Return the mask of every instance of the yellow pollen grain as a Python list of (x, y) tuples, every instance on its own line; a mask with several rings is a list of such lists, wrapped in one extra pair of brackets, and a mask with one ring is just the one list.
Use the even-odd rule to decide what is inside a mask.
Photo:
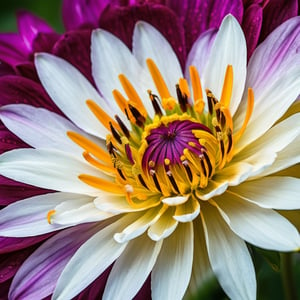
[(162, 98), (162, 107), (166, 110), (170, 110), (170, 111), (174, 109), (177, 103), (175, 99), (172, 97), (168, 97), (170, 98)]
[(228, 65), (226, 70), (225, 77), (223, 85), (223, 87), (221, 95), (220, 102), (223, 106), (228, 107), (229, 107), (231, 99), (232, 94), (233, 82), (233, 69), (232, 65)]
[(51, 218), (56, 212), (56, 210), (50, 210), (47, 214), (47, 220), (50, 225), (51, 223)]
[(134, 106), (139, 110), (141, 114), (145, 117), (147, 116), (147, 113), (142, 101), (137, 92), (131, 83), (124, 74), (120, 74), (119, 77), (120, 82), (126, 94), (131, 101), (135, 104)]
[(251, 87), (250, 89), (249, 87), (248, 92), (247, 109), (245, 118), (243, 124), (241, 128), (234, 136), (234, 140), (235, 142), (241, 137), (245, 130), (247, 126), (253, 111), (254, 105), (254, 93)]
[(112, 119), (105, 111), (101, 109), (97, 103), (92, 100), (87, 100), (86, 103), (89, 108), (99, 121), (103, 124), (106, 129), (110, 130), (110, 122), (114, 128), (120, 131), (122, 131), (121, 130), (117, 122)]
[(124, 195), (126, 191), (123, 187), (117, 184), (116, 183), (101, 179), (101, 178), (94, 176), (86, 174), (80, 174), (78, 177), (80, 180), (89, 185), (95, 188), (100, 189), (104, 191), (109, 192), (115, 194)]
[(156, 87), (159, 93), (161, 99), (166, 98), (170, 98), (171, 96), (171, 95), (165, 82), (158, 68), (152, 59), (148, 58), (146, 61), (148, 68), (153, 80)]
[(168, 165), (166, 166), (170, 165), (170, 159), (166, 158), (164, 160), (165, 165)]
[(88, 152), (92, 154), (97, 158), (102, 161), (107, 162), (105, 163), (111, 164), (111, 159), (108, 153), (106, 152), (99, 146), (80, 134), (75, 132), (67, 131), (67, 136), (75, 143)]

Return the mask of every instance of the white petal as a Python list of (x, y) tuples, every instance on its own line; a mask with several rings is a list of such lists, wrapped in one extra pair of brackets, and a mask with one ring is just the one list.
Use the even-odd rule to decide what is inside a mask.
[(270, 209), (266, 209), (246, 201), (230, 193), (225, 193), (219, 198), (215, 198), (219, 210), (225, 220), (233, 231), (246, 241), (261, 248), (280, 251), (292, 251), (298, 249), (300, 246), (300, 237), (296, 228), (288, 221), (278, 213)]
[(0, 156), (0, 174), (20, 182), (44, 188), (60, 191), (91, 195), (99, 195), (99, 190), (88, 185), (79, 180), (78, 175), (83, 174), (88, 174), (100, 177), (109, 180), (109, 177), (100, 172), (99, 170), (70, 155), (60, 151), (41, 149), (20, 149), (7, 152)]
[(154, 61), (161, 73), (167, 85), (171, 95), (176, 96), (176, 91), (175, 86), (178, 82), (179, 78), (183, 77), (180, 65), (176, 55), (174, 51), (169, 43), (159, 31), (149, 24), (145, 22), (139, 21), (136, 25), (134, 29), (133, 40), (133, 53), (136, 58), (140, 64), (146, 68), (146, 59), (150, 58)]
[(165, 239), (159, 256), (152, 272), (151, 280), (152, 298), (153, 300), (168, 299), (182, 299), (188, 286), (191, 275), (193, 259), (193, 239), (194, 241), (193, 226), (191, 222), (189, 223), (183, 223), (179, 224), (175, 232), (167, 239)]
[(138, 219), (120, 232), (115, 234), (114, 237), (117, 242), (122, 243), (126, 242), (142, 234), (148, 229), (150, 225), (154, 223), (158, 220), (165, 210), (167, 208), (160, 206), (150, 209), (145, 213)]
[(243, 183), (235, 187), (231, 187), (229, 191), (246, 200), (256, 204), (261, 207), (266, 208), (281, 209), (285, 210), (294, 209), (300, 209), (300, 202), (299, 198), (300, 192), (300, 179), (296, 178), (288, 177), (267, 177)]
[(122, 253), (126, 247), (127, 243), (120, 244), (114, 240), (113, 235), (118, 229), (120, 227), (126, 226), (133, 218), (128, 216), (114, 222), (97, 233), (81, 246), (65, 267), (61, 275), (58, 280), (57, 285), (52, 297), (54, 300), (71, 299), (83, 290), (111, 265)]
[(65, 225), (49, 224), (47, 220), (47, 213), (63, 201), (75, 201), (82, 200), (91, 201), (91, 198), (87, 196), (68, 193), (51, 193), (33, 197), (18, 201), (4, 208), (0, 212), (0, 235), (5, 236), (19, 237), (34, 236), (58, 230), (66, 227), (72, 225), (72, 224)]
[(103, 220), (111, 217), (114, 215), (109, 213), (103, 212), (96, 208), (93, 202), (94, 198), (87, 198), (79, 199), (79, 201), (71, 200), (62, 202), (54, 208), (55, 212), (51, 217), (51, 223), (54, 224), (68, 225), (69, 224), (78, 224), (88, 222), (93, 222)]
[(190, 197), (189, 201), (177, 206), (176, 209), (174, 216), (174, 219), (180, 222), (189, 222), (193, 220), (199, 215), (200, 211), (200, 205), (198, 200), (194, 197)]
[(125, 250), (115, 263), (107, 281), (104, 293), (102, 298), (108, 300), (112, 299), (117, 300), (128, 299), (132, 299), (140, 289), (150, 273), (156, 260), (161, 248), (162, 242), (154, 242), (146, 236), (142, 236), (129, 243)]
[(163, 198), (162, 201), (164, 203), (171, 206), (174, 206), (185, 203), (188, 200), (189, 196), (189, 195), (187, 196), (179, 196)]
[(210, 52), (217, 33), (216, 29), (210, 29), (201, 34), (198, 38), (194, 43), (189, 53), (187, 58), (185, 74), (186, 78), (189, 78), (189, 66), (195, 66), (197, 69), (200, 75), (201, 76), (204, 71), (205, 67), (207, 63)]
[(202, 208), (203, 214), (201, 214), (202, 218), (206, 241), (209, 259), (213, 270), (218, 279), (219, 282), (229, 298), (234, 300), (247, 299), (252, 300), (256, 298), (256, 283), (254, 267), (246, 245), (242, 240), (231, 231), (221, 217), (216, 209), (208, 205)]
[(233, 66), (233, 88), (231, 102), (229, 108), (233, 116), (241, 100), (242, 94), (243, 94), (246, 76), (247, 51), (245, 38), (242, 30), (237, 20), (231, 15), (229, 15), (224, 18), (211, 49), (208, 62), (206, 65), (203, 77), (203, 84), (205, 88), (210, 89), (215, 96), (220, 100), (225, 75), (228, 64)]
[(150, 77), (139, 64), (136, 59), (124, 43), (112, 34), (102, 29), (93, 30), (92, 37), (91, 55), (92, 63), (92, 71), (95, 82), (98, 88), (106, 99), (107, 103), (110, 103), (116, 113), (121, 117), (125, 124), (129, 124), (127, 119), (123, 114), (118, 106), (114, 101), (110, 101), (112, 98), (112, 91), (116, 89), (124, 91), (118, 78), (119, 74), (124, 74), (129, 80), (136, 90), (143, 101), (148, 113), (153, 117), (153, 108), (147, 93), (147, 89), (152, 89)]
[(14, 104), (1, 107), (0, 112), (0, 118), (7, 128), (32, 147), (37, 148), (51, 148), (67, 152), (80, 154), (82, 153), (82, 149), (69, 139), (66, 134), (68, 131), (79, 132), (82, 131), (65, 118), (57, 114), (42, 108), (37, 108), (29, 105), (19, 104)]
[(175, 210), (175, 208), (171, 207), (166, 210), (166, 211), (156, 222), (149, 227), (148, 231), (148, 235), (152, 240), (157, 241), (164, 239), (172, 234), (176, 228), (178, 224), (178, 221), (177, 221), (173, 218)]
[(191, 297), (193, 297), (201, 287), (207, 283), (213, 276), (213, 272), (211, 268), (209, 260), (205, 241), (204, 232), (203, 226), (199, 217), (193, 221), (194, 231), (194, 248), (193, 265), (192, 274), (188, 290), (188, 295), (190, 294)]
[(97, 120), (86, 104), (86, 100), (91, 99), (98, 103), (108, 114), (113, 115), (113, 111), (104, 101), (92, 85), (76, 68), (66, 61), (50, 54), (42, 53), (35, 56), (35, 64), (40, 79), (47, 92), (55, 103), (78, 127), (91, 134), (105, 139), (108, 132), (106, 128)]

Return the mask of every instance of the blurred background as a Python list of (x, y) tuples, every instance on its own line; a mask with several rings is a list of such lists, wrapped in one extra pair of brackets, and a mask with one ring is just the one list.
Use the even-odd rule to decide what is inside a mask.
[(0, 32), (13, 32), (17, 30), (16, 19), (16, 13), (21, 10), (27, 10), (32, 12), (44, 19), (46, 19), (49, 24), (59, 32), (63, 32), (63, 27), (60, 13), (62, 0), (0, 0)]

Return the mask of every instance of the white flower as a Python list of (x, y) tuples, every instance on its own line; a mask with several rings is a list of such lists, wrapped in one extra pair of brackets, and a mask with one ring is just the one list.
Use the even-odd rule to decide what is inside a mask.
[[(254, 268), (245, 241), (261, 248), (283, 251), (292, 251), (300, 248), (300, 237), (295, 227), (275, 210), (299, 210), (300, 179), (289, 176), (281, 176), (275, 173), (299, 163), (300, 113), (295, 113), (278, 121), (293, 103), (299, 93), (300, 79), (300, 58), (294, 45), (299, 37), (291, 38), (293, 31), (300, 23), (299, 17), (292, 19), (281, 26), (256, 50), (247, 67), (245, 38), (237, 21), (230, 14), (224, 20), (216, 36), (211, 32), (206, 33), (197, 40), (188, 58), (184, 79), (179, 63), (171, 47), (162, 35), (147, 23), (138, 22), (134, 31), (132, 52), (118, 39), (106, 31), (98, 29), (93, 32), (91, 54), (93, 75), (97, 89), (77, 70), (64, 60), (49, 54), (37, 54), (35, 61), (39, 77), (47, 92), (68, 119), (46, 110), (25, 105), (8, 105), (0, 109), (1, 119), (6, 126), (33, 148), (10, 151), (0, 156), (0, 174), (21, 182), (58, 191), (16, 202), (0, 211), (0, 235), (16, 237), (33, 236), (66, 228), (47, 241), (26, 260), (14, 278), (9, 297), (14, 300), (19, 295), (41, 298), (53, 293), (53, 299), (70, 299), (78, 294), (114, 263), (106, 284), (103, 299), (130, 299), (138, 292), (151, 272), (152, 299), (181, 299), (186, 293), (194, 291), (213, 271), (230, 299), (255, 299), (256, 285)], [(210, 49), (207, 36), (215, 40)], [(284, 48), (288, 41), (291, 45), (289, 49)]]

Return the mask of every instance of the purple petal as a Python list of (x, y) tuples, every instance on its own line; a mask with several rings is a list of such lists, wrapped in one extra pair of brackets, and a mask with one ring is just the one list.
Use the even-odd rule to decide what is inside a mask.
[(19, 103), (28, 104), (38, 107), (42, 107), (55, 112), (59, 112), (58, 108), (54, 104), (44, 90), (41, 85), (29, 79), (16, 76), (5, 76), (0, 78), (0, 92), (1, 90), (0, 106), (7, 104)]
[(8, 64), (3, 61), (0, 61), (0, 78), (1, 76), (10, 75), (14, 75), (15, 73), (14, 69)]
[(241, 24), (243, 13), (243, 4), (242, 0), (226, 1), (218, 0), (214, 1), (208, 0), (201, 0), (203, 1), (195, 0), (186, 1), (178, 0), (172, 1), (167, 1), (167, 5), (179, 16), (182, 22), (185, 29), (185, 33), (187, 50), (188, 52), (191, 47), (198, 36), (203, 32), (211, 28), (218, 28), (220, 25), (224, 17), (229, 13), (236, 17), (236, 18)]
[(62, 9), (63, 21), (66, 30), (70, 30), (82, 28), (97, 28), (98, 19), (100, 15), (103, 10), (111, 1), (105, 0), (89, 0), (91, 1), (83, 0), (64, 0)]
[(0, 250), (0, 254), (2, 254), (11, 252), (27, 248), (28, 247), (38, 243), (46, 239), (54, 234), (55, 233), (49, 233), (42, 235), (33, 237), (19, 238), (4, 237), (0, 237), (0, 243), (1, 247)]
[(41, 32), (37, 34), (33, 42), (32, 43), (32, 47), (34, 52), (51, 52), (52, 48), (58, 39), (59, 39), (60, 35), (56, 33), (43, 33)]
[(263, 21), (260, 39), (262, 42), (274, 29), (285, 21), (293, 17), (298, 15), (298, 0), (292, 0), (288, 1), (284, 0), (272, 0), (267, 3), (263, 10)]
[(34, 251), (36, 247), (33, 246), (22, 250), (7, 254), (4, 254), (0, 255), (0, 283), (2, 283), (13, 277), (19, 268), (28, 256)]
[(68, 61), (77, 68), (93, 83), (93, 79), (91, 73), (90, 44), (91, 46), (91, 30), (83, 30), (77, 31), (69, 32), (61, 36), (61, 37), (54, 46), (52, 53)]
[(243, 17), (242, 27), (245, 34), (247, 46), (247, 55), (248, 59), (249, 59), (257, 45), (259, 39), (262, 23), (263, 14), (263, 10), (261, 6), (257, 4), (252, 4), (245, 10), (244, 19)]
[(18, 23), (18, 28), (21, 36), (22, 36), (24, 43), (30, 53), (31, 52), (33, 51), (33, 42), (37, 36), (40, 32), (45, 33), (52, 33), (54, 32), (52, 28), (43, 20), (32, 14), (28, 12), (23, 11), (18, 13), (17, 19)]
[[(18, 148), (21, 148), (28, 147), (27, 145), (16, 136), (12, 133), (3, 125), (1, 121), (0, 122), (0, 154), (4, 153), (4, 152)], [(2, 185), (2, 181), (0, 178), (0, 182)], [(0, 186), (0, 191), (2, 187), (3, 186)], [(2, 193), (0, 196), (0, 200), (2, 195)]]
[(21, 63), (15, 65), (14, 67), (15, 69), (16, 75), (23, 77), (25, 77), (39, 83), (39, 79), (34, 65), (33, 62), (29, 61)]
[(11, 282), (11, 280), (8, 280), (0, 284), (0, 299), (7, 300), (7, 297), (9, 289)]
[(92, 223), (71, 228), (64, 230), (48, 240), (31, 255), (23, 264), (15, 276), (11, 285), (9, 298), (18, 299), (16, 298), (42, 299), (52, 293), (55, 287), (57, 281), (62, 271), (69, 260), (83, 243), (99, 230), (101, 229), (101, 225)]
[(145, 21), (149, 23), (159, 30), (170, 43), (178, 57), (181, 64), (183, 67), (186, 53), (185, 54), (184, 32), (180, 22), (175, 14), (171, 10), (164, 6), (158, 5), (144, 5), (125, 7), (118, 7), (111, 5), (109, 5), (102, 14), (99, 23), (100, 27), (109, 31), (118, 37), (130, 48), (132, 43), (132, 36), (135, 23), (140, 20)]
[(26, 48), (22, 39), (18, 34), (14, 33), (7, 33), (3, 34), (0, 34), (0, 60), (12, 65), (19, 63), (26, 60), (29, 54), (29, 52)]

